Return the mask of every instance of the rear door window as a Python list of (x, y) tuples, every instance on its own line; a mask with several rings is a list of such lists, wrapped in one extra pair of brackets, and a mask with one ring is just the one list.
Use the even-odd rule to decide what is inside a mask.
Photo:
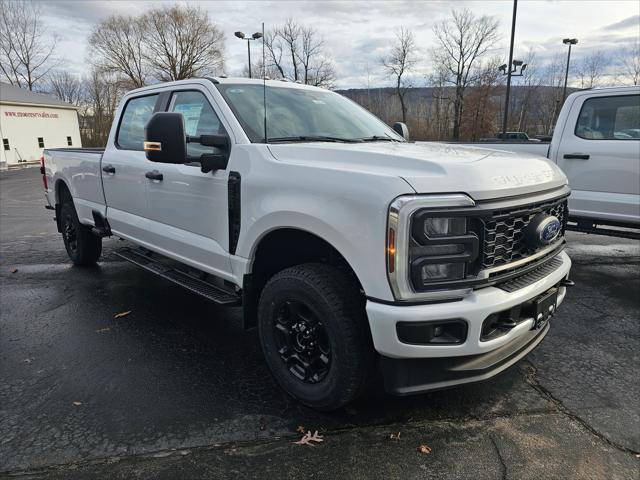
[(589, 98), (585, 101), (580, 112), (575, 131), (575, 135), (581, 138), (591, 140), (640, 140), (640, 95), (626, 95), (624, 96), (600, 97)]
[(155, 94), (142, 97), (133, 98), (128, 101), (124, 109), (117, 134), (116, 143), (119, 148), (127, 150), (143, 150), (144, 136), (144, 129), (146, 124), (153, 114), (155, 105), (159, 94)]

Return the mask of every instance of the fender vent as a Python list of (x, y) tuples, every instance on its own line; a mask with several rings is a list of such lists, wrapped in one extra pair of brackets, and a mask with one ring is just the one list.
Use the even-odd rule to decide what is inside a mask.
[(237, 172), (233, 171), (229, 173), (228, 184), (228, 211), (229, 233), (229, 251), (233, 256), (235, 253), (240, 232), (241, 220), (241, 175)]

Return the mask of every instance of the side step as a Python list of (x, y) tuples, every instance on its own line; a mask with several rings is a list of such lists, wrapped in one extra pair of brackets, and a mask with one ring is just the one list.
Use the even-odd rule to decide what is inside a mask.
[(602, 235), (614, 237), (638, 240), (640, 239), (640, 232), (631, 230), (618, 230), (609, 228), (595, 227), (586, 227), (579, 224), (568, 223), (566, 227), (567, 230), (598, 235)]
[(227, 305), (234, 305), (240, 303), (240, 296), (223, 288), (205, 281), (191, 274), (173, 268), (157, 260), (151, 258), (152, 253), (144, 250), (140, 250), (128, 247), (125, 247), (114, 251), (114, 254), (121, 258), (141, 267), (146, 270), (189, 290), (218, 304)]

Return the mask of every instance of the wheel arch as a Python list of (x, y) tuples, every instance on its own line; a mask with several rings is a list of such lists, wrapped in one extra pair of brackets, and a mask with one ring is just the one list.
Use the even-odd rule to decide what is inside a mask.
[(347, 273), (357, 285), (361, 292), (365, 291), (355, 270), (344, 255), (329, 241), (313, 232), (299, 227), (280, 227), (264, 233), (255, 244), (252, 249), (248, 271), (243, 280), (243, 298), (245, 327), (250, 328), (256, 326), (257, 316), (257, 304), (262, 290), (270, 278), (278, 272), (290, 267), (306, 263), (323, 263), (335, 266)]

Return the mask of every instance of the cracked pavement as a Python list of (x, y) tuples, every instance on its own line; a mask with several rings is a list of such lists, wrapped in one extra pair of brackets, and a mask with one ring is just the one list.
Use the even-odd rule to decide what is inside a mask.
[[(325, 478), (636, 479), (640, 476), (640, 407), (638, 343), (640, 335), (640, 242), (569, 232), (569, 252), (574, 262), (572, 278), (577, 283), (553, 320), (549, 336), (523, 362), (487, 382), (406, 398), (389, 397), (376, 384), (366, 397), (346, 409), (328, 415), (302, 407), (279, 390), (263, 362), (256, 334), (242, 330), (239, 308), (223, 309), (117, 259), (110, 253), (123, 242), (107, 239), (99, 268), (79, 269), (70, 266), (50, 212), (45, 210), (39, 171), (34, 168), (0, 173), (0, 478), (167, 478)], [(316, 447), (294, 446), (298, 425), (324, 434), (325, 441)], [(421, 443), (432, 447), (430, 455), (417, 452)], [(130, 315), (114, 319), (117, 313), (130, 310)], [(400, 432), (398, 441), (389, 437)]]

